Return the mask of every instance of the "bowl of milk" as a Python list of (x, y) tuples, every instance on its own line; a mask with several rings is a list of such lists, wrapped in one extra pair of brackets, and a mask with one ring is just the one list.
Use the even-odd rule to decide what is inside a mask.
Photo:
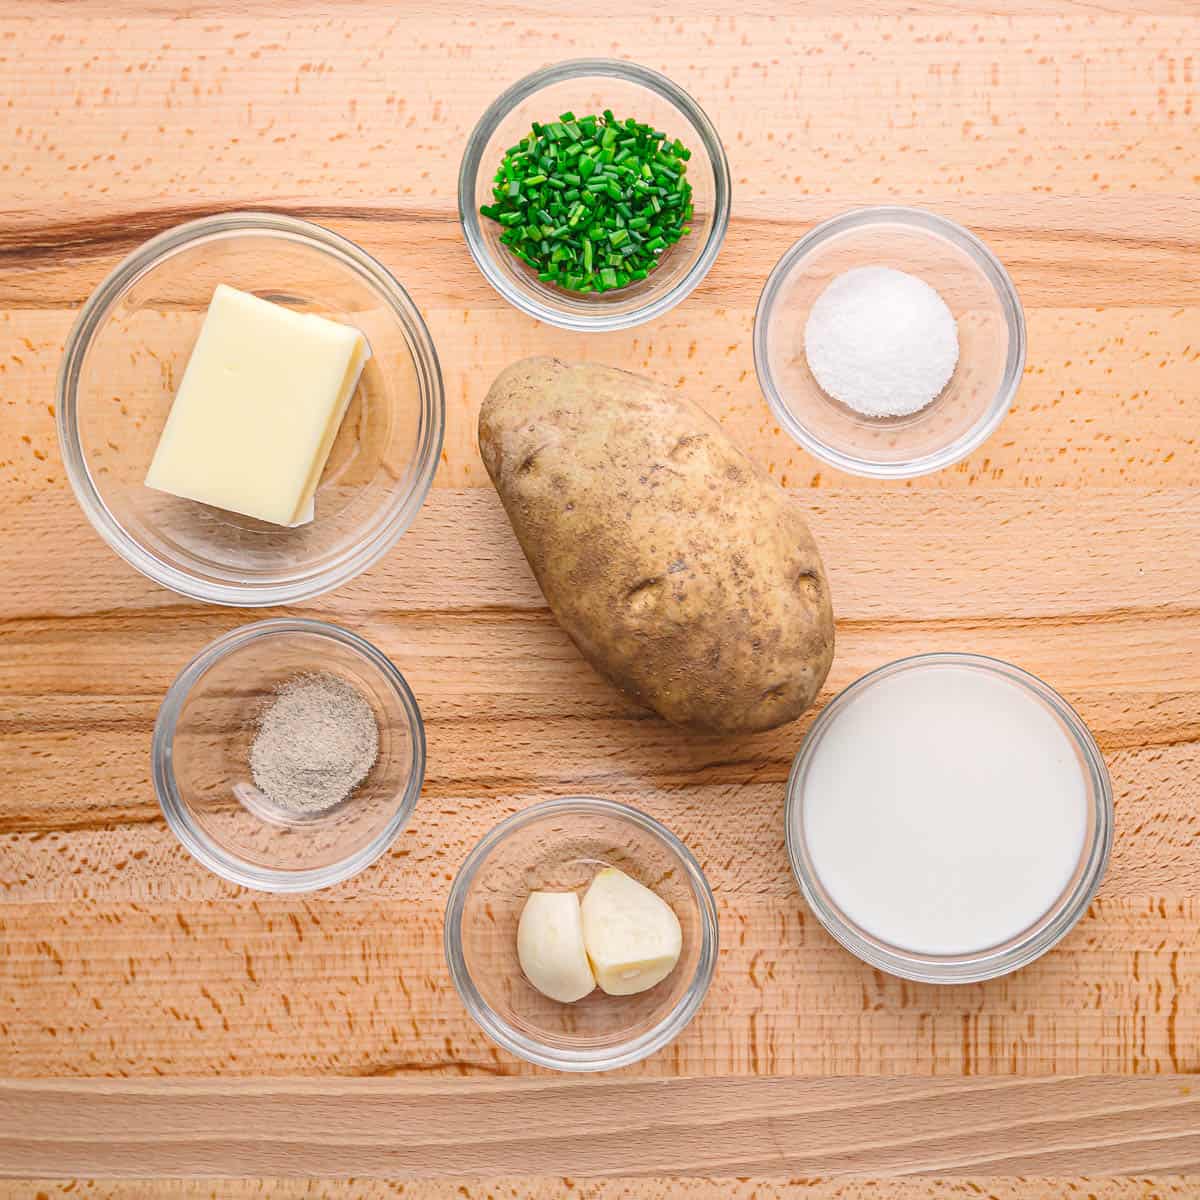
[(1012, 664), (976, 655), (937, 652), (893, 662), (859, 679), (836, 697), (813, 724), (794, 762), (788, 787), (786, 830), (789, 856), (803, 894), (821, 923), (843, 946), (876, 968), (907, 978), (934, 983), (973, 982), (1005, 974), (1030, 963), (1064, 937), (1086, 910), (1108, 865), (1113, 833), (1112, 788), (1102, 756), (1089, 730), (1067, 702), (1043, 682)]

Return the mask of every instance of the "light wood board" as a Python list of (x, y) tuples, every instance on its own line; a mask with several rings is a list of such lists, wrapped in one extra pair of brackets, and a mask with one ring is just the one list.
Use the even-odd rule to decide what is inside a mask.
[[(0, 767), (0, 1157), (11, 1195), (147, 1196), (749, 1197), (1194, 1196), (1200, 1182), (1166, 1177), (1200, 1168), (1189, 1076), (1200, 1069), (1200, 14), (1188, 0), (1127, 3), (859, 0), (688, 6), (459, 3), (9, 0), (0, 19)], [(236, 892), (194, 865), (163, 826), (148, 778), (149, 733), (163, 689), (202, 644), (254, 614), (197, 607), (154, 587), (110, 554), (85, 523), (66, 485), (53, 431), (54, 373), (74, 312), (109, 268), (153, 232), (211, 210), (265, 206), (319, 220), (367, 247), (401, 278), (429, 321), (447, 382), (447, 437), (434, 492), (413, 529), (383, 562), (348, 586), (301, 609), (354, 627), (391, 655), (417, 691), (429, 732), (429, 776), (413, 824), (382, 863), (328, 894), (294, 901)], [(1018, 662), (1061, 689), (1097, 734), (1115, 783), (1118, 831), (1111, 870), (1089, 914), (1057, 951), (1013, 978), (959, 990), (919, 987), (875, 974), (837, 948), (801, 905), (782, 850), (782, 784), (806, 723), (736, 742), (679, 736), (622, 700), (586, 667), (550, 617), (490, 488), (474, 445), (475, 414), (490, 379), (508, 360), (535, 351), (611, 362), (689, 389), (808, 507), (836, 591), (839, 645), (826, 696), (874, 665), (925, 649), (979, 650)], [(472, 843), (507, 812), (572, 791), (625, 798), (668, 822), (699, 855), (719, 900), (724, 950), (709, 1004), (674, 1047), (611, 1081), (553, 1080), (492, 1048), (460, 1009), (441, 960), (441, 912), (452, 874)], [(588, 54), (628, 55), (669, 73), (702, 102), (724, 137), (734, 176), (734, 216), (721, 258), (693, 297), (653, 326), (593, 339), (547, 328), (514, 313), (487, 287), (463, 248), (453, 202), (458, 159), (471, 124), (503, 85), (546, 61)], [(757, 292), (778, 255), (817, 220), (876, 201), (923, 204), (973, 227), (1007, 263), (1027, 308), (1030, 358), (1015, 408), (987, 445), (956, 469), (888, 486), (839, 475), (808, 458), (774, 424), (755, 384), (750, 339)], [(445, 1176), (445, 1183), (354, 1184), (347, 1175)], [(241, 1185), (165, 1184), (170, 1174), (246, 1176)], [(436, 1115), (437, 1155), (413, 1132)], [(599, 1147), (586, 1134), (597, 1110), (608, 1124)], [(945, 1178), (899, 1183), (912, 1170)]]
[(1183, 1077), (1150, 1080), (1111, 1077), (1038, 1080), (875, 1080), (847, 1079), (478, 1081), (468, 1088), (459, 1081), (262, 1081), (235, 1086), (220, 1081), (99, 1083), (58, 1081), (0, 1086), (0, 1145), (9, 1172), (37, 1173), (53, 1152), (59, 1173), (178, 1176), (215, 1175), (229, 1153), (253, 1176), (483, 1176), (531, 1176), (557, 1156), (572, 1161), (572, 1175), (637, 1177), (666, 1175), (816, 1177), (853, 1173), (895, 1178), (920, 1175), (1017, 1176), (1038, 1171), (1068, 1175), (1086, 1158), (1100, 1175), (1200, 1172), (1200, 1093)]
[(301, 1180), (285, 1178), (138, 1181), (98, 1179), (0, 1181), (0, 1197), (23, 1200), (32, 1195), (38, 1200), (219, 1200), (425, 1200), (1029, 1200), (1194, 1200), (1200, 1181), (1196, 1176), (1040, 1177), (879, 1178), (765, 1177), (671, 1177), (613, 1181), (558, 1177), (539, 1177), (467, 1182), (371, 1180), (359, 1178), (325, 1178)]

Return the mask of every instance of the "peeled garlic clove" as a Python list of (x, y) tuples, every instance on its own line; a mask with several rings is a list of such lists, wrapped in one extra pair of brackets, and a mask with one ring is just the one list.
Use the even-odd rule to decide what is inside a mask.
[(538, 892), (529, 894), (520, 918), (517, 938), (519, 963), (527, 979), (539, 992), (556, 1001), (572, 1003), (594, 991), (595, 982), (585, 949), (579, 899), (574, 892)]
[(655, 893), (620, 870), (606, 867), (595, 876), (582, 902), (581, 909), (584, 943), (596, 981), (603, 991), (611, 995), (629, 995), (649, 989), (666, 977), (674, 967), (681, 953), (682, 937), (678, 918), (670, 906)]

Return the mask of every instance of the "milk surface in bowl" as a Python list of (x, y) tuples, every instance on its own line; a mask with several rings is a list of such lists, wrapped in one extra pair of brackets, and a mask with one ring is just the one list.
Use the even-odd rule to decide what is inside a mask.
[(819, 918), (848, 948), (884, 970), (937, 982), (983, 978), (1022, 966), (1054, 944), (1080, 917), (1102, 874), (1111, 838), (1111, 797), (1107, 774), (1093, 739), (1065, 701), (1040, 681), (1011, 665), (972, 655), (927, 655), (889, 665), (851, 685), (822, 713), (797, 757), (789, 790), (788, 842), (797, 876)]

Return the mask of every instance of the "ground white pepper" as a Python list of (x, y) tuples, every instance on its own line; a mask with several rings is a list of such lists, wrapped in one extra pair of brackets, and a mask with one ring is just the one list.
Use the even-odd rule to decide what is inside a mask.
[(364, 696), (351, 684), (338, 676), (323, 672), (298, 675), (280, 686), (259, 719), (258, 729), (250, 750), (250, 766), (255, 785), (270, 801), (283, 810), (309, 815), (324, 811), (345, 799), (369, 772), (378, 755), (379, 733), (373, 709)]

